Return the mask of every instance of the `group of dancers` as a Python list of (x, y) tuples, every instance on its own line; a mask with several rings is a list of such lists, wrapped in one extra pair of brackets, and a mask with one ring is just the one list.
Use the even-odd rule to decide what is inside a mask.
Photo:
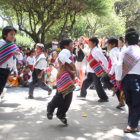
[[(107, 94), (104, 89), (104, 87), (112, 90), (117, 95), (119, 102), (118, 108), (123, 107), (124, 105), (124, 98), (129, 110), (128, 119), (128, 125), (124, 132), (127, 133), (132, 133), (139, 132), (138, 128), (138, 124), (140, 117), (140, 48), (138, 45), (139, 35), (135, 29), (131, 28), (126, 31), (125, 36), (125, 45), (122, 49), (118, 48), (118, 40), (114, 37), (110, 37), (107, 42), (109, 54), (108, 60), (104, 55), (100, 48), (98, 46), (99, 41), (97, 37), (93, 37), (89, 39), (89, 51), (86, 55), (87, 62), (87, 66), (86, 71), (87, 71), (86, 76), (81, 86), (81, 90), (80, 94), (77, 98), (85, 98), (87, 94), (87, 90), (93, 82), (97, 93), (99, 98), (98, 102), (108, 102), (109, 100)], [(56, 114), (59, 120), (67, 126), (67, 121), (66, 114), (70, 106), (72, 100), (73, 92), (75, 88), (74, 80), (76, 76), (76, 69), (73, 54), (74, 44), (73, 40), (69, 39), (62, 39), (59, 44), (61, 49), (61, 51), (58, 56), (58, 64), (59, 62), (56, 84), (57, 88), (56, 93), (52, 99), (48, 104), (47, 109), (47, 117), (49, 120), (53, 119), (53, 114), (55, 109), (57, 108)], [(2, 96), (5, 85), (9, 75), (13, 68), (16, 64), (16, 59), (22, 60), (22, 55), (19, 49), (14, 42), (15, 42), (16, 29), (10, 26), (8, 26), (3, 29), (2, 34), (2, 38), (3, 38), (0, 42), (0, 96)], [(46, 58), (43, 52), (44, 45), (40, 43), (36, 43), (35, 50), (36, 54), (33, 67), (34, 70), (32, 75), (33, 79), (29, 87), (29, 99), (34, 99), (33, 93), (36, 82), (43, 89), (48, 91), (49, 96), (52, 92), (52, 89), (48, 85), (44, 83), (44, 71), (47, 67)]]

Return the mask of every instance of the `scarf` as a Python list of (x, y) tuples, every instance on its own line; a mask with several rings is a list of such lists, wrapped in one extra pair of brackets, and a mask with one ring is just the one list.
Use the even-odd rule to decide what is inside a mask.
[(101, 62), (99, 60), (99, 62), (94, 58), (93, 57), (91, 53), (91, 51), (88, 58), (88, 60), (89, 64), (92, 69), (93, 69), (97, 76), (97, 77), (101, 77), (102, 76), (106, 73), (103, 67)]
[(14, 56), (13, 52), (15, 51), (20, 52), (20, 49), (16, 46), (17, 45), (12, 42), (9, 42), (5, 44), (1, 47), (0, 48), (0, 65), (1, 65), (7, 61), (13, 56)]
[(122, 71), (122, 79), (127, 75), (129, 71), (131, 71), (132, 68), (140, 61), (140, 57), (139, 56), (135, 56), (132, 51), (131, 49), (129, 50), (125, 53), (123, 60)]
[(34, 68), (42, 59), (45, 59), (45, 56), (43, 52), (39, 52), (41, 53), (37, 53), (35, 56), (34, 64)]

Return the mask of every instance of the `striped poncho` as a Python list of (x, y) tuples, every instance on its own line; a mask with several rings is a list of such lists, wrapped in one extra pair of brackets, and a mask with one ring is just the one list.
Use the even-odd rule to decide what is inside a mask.
[(99, 60), (99, 62), (94, 58), (93, 57), (91, 53), (91, 51), (88, 58), (88, 60), (89, 64), (92, 69), (93, 69), (97, 76), (97, 77), (101, 77), (102, 76), (106, 73), (103, 67), (101, 62)]
[(7, 61), (13, 56), (14, 56), (13, 52), (15, 51), (20, 52), (20, 49), (16, 46), (17, 45), (12, 42), (7, 42), (9, 43), (5, 43), (4, 45), (0, 47), (0, 65), (1, 65)]
[(123, 60), (122, 71), (122, 79), (127, 75), (130, 70), (131, 72), (131, 70), (140, 60), (140, 56), (136, 56), (134, 55), (132, 50), (131, 49), (129, 50), (125, 53)]

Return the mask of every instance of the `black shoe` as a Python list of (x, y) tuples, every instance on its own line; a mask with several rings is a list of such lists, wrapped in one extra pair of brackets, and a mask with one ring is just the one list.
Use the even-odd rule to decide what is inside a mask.
[(47, 118), (50, 120), (54, 119), (53, 118), (53, 114), (51, 113), (47, 113)]
[(48, 95), (51, 95), (52, 94), (52, 90), (51, 87), (48, 91)]
[(30, 96), (29, 94), (28, 99), (34, 99), (34, 98), (31, 94)]
[(101, 103), (104, 102), (109, 102), (109, 100), (107, 99), (100, 99), (97, 101)]
[(69, 125), (67, 123), (67, 119), (65, 118), (59, 118), (58, 116), (58, 119), (65, 125)]

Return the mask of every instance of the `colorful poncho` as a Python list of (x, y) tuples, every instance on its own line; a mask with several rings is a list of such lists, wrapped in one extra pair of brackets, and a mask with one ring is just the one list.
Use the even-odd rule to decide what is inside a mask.
[(129, 51), (125, 53), (123, 60), (122, 73), (122, 79), (126, 76), (131, 69), (140, 61), (140, 57), (139, 56), (135, 56), (132, 51), (131, 48)]
[(103, 67), (101, 62), (99, 60), (99, 62), (94, 58), (93, 57), (91, 53), (91, 51), (88, 58), (88, 60), (89, 64), (92, 69), (93, 69), (97, 76), (97, 77), (101, 77), (102, 76), (106, 73)]
[(0, 65), (1, 65), (11, 58), (13, 56), (14, 56), (13, 52), (15, 51), (20, 52), (20, 49), (16, 46), (17, 45), (12, 42), (9, 42), (5, 44), (1, 47), (0, 48)]
[(33, 64), (34, 68), (42, 59), (45, 59), (45, 56), (43, 52), (39, 52), (41, 53), (36, 54), (34, 62), (34, 66)]

